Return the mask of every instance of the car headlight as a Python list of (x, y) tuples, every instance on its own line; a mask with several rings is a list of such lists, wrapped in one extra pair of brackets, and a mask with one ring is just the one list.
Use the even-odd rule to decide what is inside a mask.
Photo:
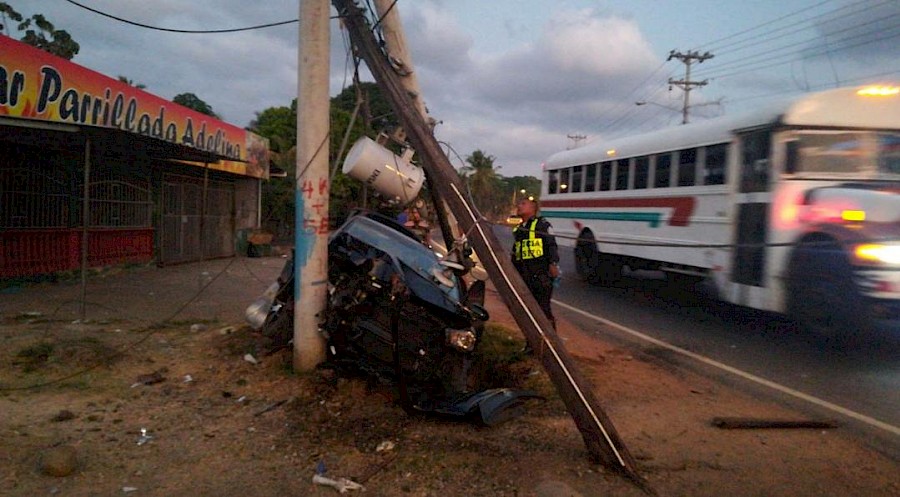
[(464, 352), (470, 352), (474, 350), (476, 342), (476, 336), (472, 330), (468, 330), (446, 329), (446, 337), (448, 345)]
[(868, 244), (863, 244), (855, 246), (853, 253), (857, 261), (861, 263), (870, 265), (875, 264), (900, 265), (900, 243), (872, 243)]

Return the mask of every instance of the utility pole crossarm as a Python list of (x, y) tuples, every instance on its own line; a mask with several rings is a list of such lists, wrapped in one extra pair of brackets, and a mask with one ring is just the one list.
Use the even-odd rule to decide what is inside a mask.
[(689, 100), (690, 91), (695, 87), (701, 87), (707, 84), (709, 80), (697, 81), (690, 81), (690, 72), (693, 61), (697, 61), (697, 63), (701, 63), (705, 60), (713, 58), (715, 56), (708, 52), (701, 54), (696, 51), (690, 51), (683, 53), (672, 50), (666, 60), (678, 59), (685, 64), (686, 68), (685, 78), (681, 80), (668, 79), (668, 83), (671, 91), (671, 86), (677, 86), (683, 90), (684, 94), (684, 101), (682, 110), (683, 118), (682, 124), (686, 124), (690, 121), (688, 112), (690, 107)]

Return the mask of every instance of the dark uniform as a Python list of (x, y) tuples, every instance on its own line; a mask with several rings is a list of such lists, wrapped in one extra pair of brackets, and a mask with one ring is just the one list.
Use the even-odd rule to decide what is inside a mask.
[(550, 233), (551, 224), (542, 217), (533, 217), (523, 221), (514, 230), (514, 243), (512, 257), (513, 263), (547, 317), (555, 327), (555, 319), (552, 313), (550, 302), (552, 297), (553, 280), (550, 274), (550, 264), (558, 264), (559, 258), (555, 237)]

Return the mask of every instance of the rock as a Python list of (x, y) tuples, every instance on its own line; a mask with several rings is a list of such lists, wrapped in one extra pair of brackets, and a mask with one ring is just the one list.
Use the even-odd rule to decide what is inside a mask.
[(76, 417), (74, 413), (68, 410), (60, 410), (58, 414), (56, 414), (52, 419), (51, 417), (51, 421), (56, 422), (61, 422), (71, 420)]
[(73, 446), (63, 445), (48, 449), (41, 454), (40, 463), (40, 469), (42, 473), (50, 476), (63, 477), (70, 475), (77, 469), (78, 465), (77, 452)]

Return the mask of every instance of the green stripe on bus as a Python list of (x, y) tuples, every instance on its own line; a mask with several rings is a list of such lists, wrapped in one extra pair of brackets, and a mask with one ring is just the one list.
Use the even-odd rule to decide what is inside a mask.
[(610, 220), (612, 221), (628, 221), (647, 222), (651, 228), (655, 228), (659, 227), (662, 215), (660, 213), (646, 212), (589, 212), (577, 211), (579, 212), (543, 210), (540, 215), (549, 218), (578, 219)]

